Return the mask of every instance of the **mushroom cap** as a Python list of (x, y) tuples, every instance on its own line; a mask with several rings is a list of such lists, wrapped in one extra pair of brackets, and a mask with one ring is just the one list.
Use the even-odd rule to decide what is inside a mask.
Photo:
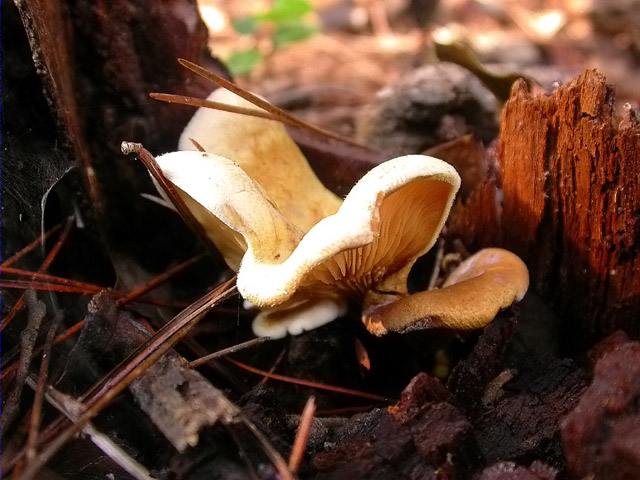
[(240, 268), (241, 260), (249, 248), (253, 257), (259, 262), (270, 263), (276, 262), (287, 257), (295, 247), (303, 234), (278, 211), (259, 185), (255, 182), (234, 162), (221, 156), (199, 151), (171, 152), (157, 157), (156, 162), (166, 178), (174, 184), (185, 203), (223, 256), (228, 265), (236, 271)]
[(278, 265), (267, 265), (248, 255), (244, 257), (238, 276), (238, 289), (244, 296), (259, 306), (273, 306), (288, 300), (297, 289), (307, 290), (310, 295), (335, 295), (336, 291), (345, 294), (363, 294), (395, 274), (402, 272), (433, 246), (445, 221), (459, 185), (459, 176), (451, 166), (435, 158), (417, 155), (411, 155), (387, 161), (368, 172), (352, 189), (337, 212), (321, 220), (306, 233), (290, 256)]
[[(260, 186), (277, 209), (294, 225), (304, 233), (321, 219), (336, 212), (342, 200), (330, 191), (318, 180), (301, 151), (289, 136), (282, 123), (272, 120), (206, 108), (199, 108), (180, 135), (178, 150), (197, 150), (191, 139), (197, 141), (206, 152), (216, 154), (233, 160)], [(223, 88), (219, 88), (209, 95), (208, 100), (251, 109), (262, 110), (239, 96)]]
[[(256, 334), (274, 337), (298, 333), (331, 321), (345, 311), (345, 297), (375, 291), (381, 296), (406, 294), (406, 278), (414, 261), (432, 247), (442, 228), (460, 184), (460, 178), (453, 167), (438, 159), (420, 155), (411, 155), (390, 160), (374, 168), (355, 185), (344, 201), (325, 188), (312, 171), (303, 155), (279, 122), (200, 107), (182, 134), (179, 146), (182, 151), (162, 155), (156, 159), (158, 165), (231, 267), (238, 272), (238, 289), (245, 299), (264, 310), (253, 323)], [(224, 89), (217, 89), (207, 99), (247, 108), (255, 108), (251, 103)], [(200, 153), (192, 139), (206, 151)]]
[(529, 276), (527, 267), (519, 257), (507, 250), (496, 248), (488, 248), (479, 251), (464, 261), (449, 275), (442, 288), (408, 295), (390, 303), (368, 306), (363, 313), (363, 321), (368, 330), (377, 335), (383, 335), (390, 331), (403, 332), (420, 329), (432, 328), (473, 329), (485, 326), (496, 316), (498, 312), (523, 298), (529, 286)]

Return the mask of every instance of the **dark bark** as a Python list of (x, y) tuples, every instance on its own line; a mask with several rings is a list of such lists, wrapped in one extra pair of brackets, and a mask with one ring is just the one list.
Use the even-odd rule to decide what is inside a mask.
[(167, 227), (178, 232), (182, 231), (180, 219), (158, 208), (149, 208), (148, 201), (140, 197), (140, 193), (153, 191), (145, 170), (121, 154), (120, 145), (123, 140), (140, 142), (152, 151), (161, 153), (175, 148), (180, 131), (192, 113), (192, 109), (160, 103), (147, 98), (150, 91), (165, 91), (205, 97), (214, 87), (178, 65), (175, 58), (184, 57), (222, 72), (222, 67), (207, 54), (207, 31), (198, 14), (195, 0), (131, 1), (98, 2), (81, 0), (66, 2), (46, 0), (16, 0), (28, 36), (35, 64), (45, 86), (45, 93), (58, 124), (58, 139), (66, 145), (68, 154), (80, 168), (88, 202), (83, 212), (90, 218), (94, 215), (107, 242), (117, 269), (122, 254), (134, 258), (151, 271), (165, 265), (163, 252), (180, 247), (189, 251), (190, 236), (177, 234), (167, 235)]
[(576, 406), (562, 423), (562, 437), (565, 454), (569, 468), (575, 476), (580, 478), (591, 477), (618, 480), (639, 478), (640, 474), (640, 395), (640, 343), (627, 341), (622, 335), (616, 334), (600, 344), (596, 350), (597, 361), (592, 382)]
[(409, 478), (422, 479), (466, 479), (479, 458), (471, 435), (471, 425), (463, 415), (452, 405), (443, 401), (446, 394), (442, 386), (425, 374), (418, 374), (403, 392), (400, 402), (386, 411), (377, 409), (365, 414), (355, 416), (335, 433), (335, 446), (315, 455), (313, 465), (320, 472), (313, 478), (322, 479), (338, 479), (342, 478), (363, 479)]

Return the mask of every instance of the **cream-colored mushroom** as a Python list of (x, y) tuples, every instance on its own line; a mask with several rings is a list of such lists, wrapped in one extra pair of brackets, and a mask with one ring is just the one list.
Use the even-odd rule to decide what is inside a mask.
[[(301, 151), (289, 136), (281, 122), (205, 108), (199, 108), (185, 128), (181, 135), (178, 146), (179, 150), (197, 150), (191, 139), (195, 140), (206, 152), (216, 154), (234, 161), (259, 185), (276, 208), (285, 214), (288, 220), (302, 231), (306, 231), (323, 218), (336, 212), (341, 203), (341, 199), (330, 191), (318, 180)], [(247, 101), (227, 90), (220, 88), (211, 93), (207, 100), (248, 108), (257, 108)]]
[[(176, 187), (230, 265), (235, 267), (237, 257), (243, 254), (238, 270), (238, 289), (245, 299), (262, 308), (284, 307), (278, 313), (268, 312), (257, 318), (261, 334), (275, 335), (264, 330), (279, 317), (281, 326), (287, 322), (283, 313), (289, 310), (302, 319), (301, 304), (318, 311), (318, 304), (327, 306), (327, 299), (333, 302), (330, 309), (335, 315), (313, 315), (325, 319), (311, 322), (314, 326), (325, 323), (344, 311), (344, 297), (364, 295), (367, 291), (390, 283), (391, 277), (403, 293), (409, 266), (433, 245), (445, 220), (459, 184), (459, 177), (453, 168), (440, 160), (424, 156), (407, 156), (388, 161), (369, 172), (350, 192), (336, 213), (323, 218), (306, 232), (302, 232), (275, 207), (262, 188), (235, 163), (223, 157), (204, 152), (186, 151), (158, 156), (157, 161), (164, 174)], [(295, 324), (305, 323), (301, 320), (290, 324), (289, 332), (300, 330)]]
[[(316, 328), (344, 314), (348, 297), (366, 298), (367, 310), (364, 320), (372, 332), (378, 334), (391, 330), (403, 330), (385, 312), (392, 300), (402, 306), (402, 302), (421, 303), (418, 297), (407, 293), (407, 276), (416, 259), (432, 247), (443, 226), (460, 183), (458, 173), (448, 164), (431, 156), (411, 155), (390, 160), (374, 168), (357, 183), (343, 201), (325, 188), (314, 175), (301, 152), (279, 122), (209, 109), (199, 109), (181, 136), (180, 147), (186, 150), (159, 156), (157, 163), (232, 268), (238, 272), (238, 289), (245, 299), (262, 309), (254, 321), (254, 333), (275, 338)], [(208, 99), (245, 107), (252, 105), (226, 90), (217, 90)], [(496, 302), (495, 310), (503, 307), (506, 299), (489, 291), (489, 284), (480, 282), (483, 294), (490, 292)], [(474, 287), (474, 279), (445, 288), (468, 292), (462, 286)], [(451, 318), (449, 324), (482, 323), (474, 317), (462, 318), (457, 323)], [(423, 317), (412, 316), (417, 325), (428, 327)], [(205, 152), (195, 151), (191, 138), (203, 147)], [(486, 277), (498, 281), (502, 278), (497, 273)], [(455, 303), (455, 292), (450, 299)]]

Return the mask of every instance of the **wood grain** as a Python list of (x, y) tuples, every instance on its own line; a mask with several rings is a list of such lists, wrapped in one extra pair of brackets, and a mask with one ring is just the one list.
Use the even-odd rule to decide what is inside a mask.
[(588, 70), (550, 95), (529, 93), (523, 81), (515, 85), (502, 113), (498, 156), (501, 169), (503, 195), (502, 228), (502, 244), (522, 256), (530, 267), (533, 288), (552, 301), (567, 323), (565, 329), (578, 342), (586, 341), (621, 327), (636, 336), (640, 333), (640, 178), (640, 127), (635, 113), (627, 108), (621, 122), (614, 117), (614, 91), (599, 71)]

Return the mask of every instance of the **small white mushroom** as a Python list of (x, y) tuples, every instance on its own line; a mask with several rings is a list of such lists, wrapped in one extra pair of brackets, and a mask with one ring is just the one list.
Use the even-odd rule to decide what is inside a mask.
[(323, 299), (295, 301), (291, 306), (283, 305), (276, 308), (261, 311), (255, 318), (252, 326), (254, 333), (258, 336), (267, 336), (271, 338), (282, 338), (288, 333), (292, 335), (297, 335), (324, 325), (345, 314), (347, 310), (347, 302), (341, 298), (325, 298)]

